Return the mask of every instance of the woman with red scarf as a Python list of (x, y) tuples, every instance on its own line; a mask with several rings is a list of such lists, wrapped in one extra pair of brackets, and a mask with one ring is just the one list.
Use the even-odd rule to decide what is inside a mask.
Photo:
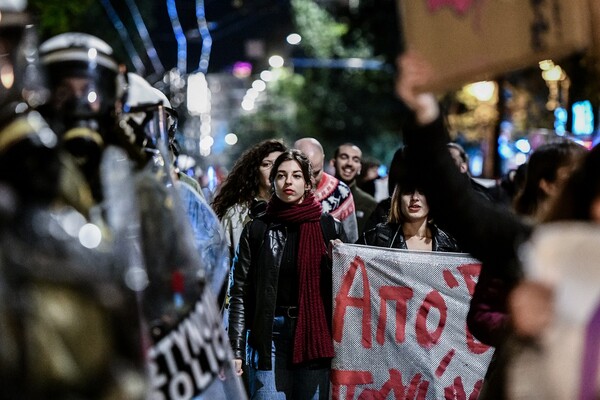
[(242, 374), (242, 361), (247, 363), (250, 395), (252, 399), (327, 399), (329, 395), (329, 377), (330, 361), (334, 354), (331, 333), (331, 263), (328, 250), (329, 244), (346, 240), (341, 223), (322, 211), (321, 206), (312, 194), (311, 167), (306, 155), (297, 150), (290, 150), (283, 153), (275, 160), (270, 176), (273, 193), (265, 215), (250, 222), (244, 227), (234, 261), (230, 300), (229, 335), (238, 374)]

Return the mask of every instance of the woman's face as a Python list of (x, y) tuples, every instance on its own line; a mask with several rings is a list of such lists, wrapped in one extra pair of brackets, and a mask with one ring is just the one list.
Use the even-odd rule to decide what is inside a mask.
[(273, 164), (276, 159), (282, 152), (276, 151), (268, 154), (261, 162), (259, 167), (260, 177), (260, 192), (268, 193), (270, 189), (270, 183), (269, 178), (270, 174)]
[(274, 185), (275, 187), (275, 195), (284, 202), (290, 204), (300, 204), (304, 198), (304, 192), (308, 189), (308, 185), (304, 178), (300, 165), (296, 160), (289, 160), (281, 163), (278, 168), (275, 177)]
[(403, 192), (401, 195), (401, 212), (405, 219), (409, 222), (413, 222), (427, 218), (429, 212), (429, 208), (425, 196), (417, 190), (410, 192)]

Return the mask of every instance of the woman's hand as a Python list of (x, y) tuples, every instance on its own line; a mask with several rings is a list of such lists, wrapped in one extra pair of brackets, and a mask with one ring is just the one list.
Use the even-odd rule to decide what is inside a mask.
[(553, 293), (552, 289), (545, 285), (535, 282), (526, 281), (519, 284), (511, 293), (509, 297), (509, 311), (511, 316), (513, 328), (516, 334), (523, 337), (533, 338), (538, 337), (551, 322), (553, 314)]
[(233, 360), (234, 366), (234, 371), (237, 376), (241, 376), (243, 374), (242, 363), (243, 365), (242, 359), (235, 359)]
[(335, 246), (344, 243), (339, 239), (334, 239), (329, 241), (328, 252), (328, 256), (331, 261), (332, 259), (332, 253), (333, 249)]
[(424, 125), (433, 122), (440, 114), (438, 102), (432, 92), (422, 92), (421, 88), (427, 85), (431, 80), (433, 73), (431, 66), (426, 60), (416, 53), (408, 51), (397, 58), (396, 62), (399, 73), (395, 86), (396, 94), (415, 114), (416, 119), (419, 124)]

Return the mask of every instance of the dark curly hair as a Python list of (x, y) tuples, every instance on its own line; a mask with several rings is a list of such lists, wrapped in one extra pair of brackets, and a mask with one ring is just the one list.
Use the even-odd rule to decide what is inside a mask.
[(243, 203), (249, 206), (258, 193), (260, 184), (260, 177), (259, 168), (263, 159), (273, 152), (284, 152), (288, 149), (281, 140), (271, 139), (260, 142), (244, 152), (234, 165), (226, 178), (220, 188), (212, 203), (212, 206), (219, 219), (222, 219), (228, 209), (236, 204)]

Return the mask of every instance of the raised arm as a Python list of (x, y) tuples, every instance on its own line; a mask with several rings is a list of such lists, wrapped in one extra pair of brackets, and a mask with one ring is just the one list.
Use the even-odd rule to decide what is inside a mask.
[(409, 173), (419, 175), (422, 181), (427, 198), (439, 224), (444, 227), (458, 240), (461, 247), (484, 263), (488, 262), (492, 265), (506, 267), (513, 264), (516, 258), (517, 244), (530, 234), (531, 228), (508, 210), (496, 207), (473, 192), (468, 180), (458, 171), (447, 149), (449, 135), (442, 119), (437, 101), (432, 93), (422, 93), (419, 88), (424, 86), (431, 76), (431, 69), (424, 60), (414, 53), (406, 53), (397, 60), (400, 73), (396, 85), (397, 94), (414, 114), (404, 131), (408, 169)]

